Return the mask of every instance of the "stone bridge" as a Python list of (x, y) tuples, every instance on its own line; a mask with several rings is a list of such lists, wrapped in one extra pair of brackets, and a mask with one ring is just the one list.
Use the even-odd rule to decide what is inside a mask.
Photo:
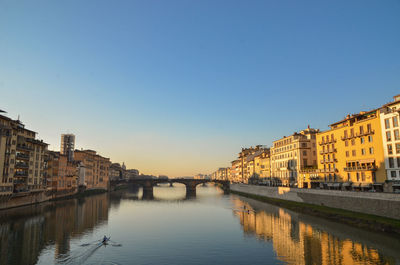
[(166, 179), (162, 179), (140, 178), (136, 178), (128, 181), (130, 183), (139, 185), (143, 187), (143, 197), (148, 198), (153, 198), (153, 187), (158, 184), (169, 183), (172, 187), (173, 183), (180, 183), (186, 185), (186, 197), (192, 197), (196, 195), (196, 189), (197, 185), (211, 182), (221, 184), (223, 189), (225, 192), (229, 191), (230, 183), (229, 181), (223, 180), (201, 179), (188, 179), (184, 178)]

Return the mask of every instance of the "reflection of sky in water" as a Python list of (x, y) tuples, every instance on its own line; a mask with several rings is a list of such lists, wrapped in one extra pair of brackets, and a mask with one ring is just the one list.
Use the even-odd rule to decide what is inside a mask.
[[(137, 188), (114, 193), (88, 197), (81, 201), (73, 200), (57, 203), (57, 207), (44, 210), (42, 215), (14, 218), (13, 222), (0, 224), (2, 239), (0, 247), (2, 255), (8, 250), (5, 244), (9, 242), (14, 243), (14, 256), (23, 250), (24, 260), (36, 261), (39, 254), (39, 264), (52, 264), (57, 255), (59, 261), (89, 264), (279, 264), (283, 263), (298, 264), (394, 264), (400, 260), (398, 252), (400, 242), (389, 237), (376, 234), (320, 219), (295, 213), (273, 206), (232, 195), (225, 195), (210, 184), (206, 187), (198, 185), (196, 199), (185, 199), (185, 186), (175, 183), (173, 188), (163, 184), (154, 188), (154, 200), (142, 200), (142, 190)], [(80, 245), (98, 240), (104, 235), (110, 235), (112, 240), (121, 244), (121, 247), (110, 246), (97, 248), (93, 251)], [(14, 257), (10, 264), (31, 264)]]

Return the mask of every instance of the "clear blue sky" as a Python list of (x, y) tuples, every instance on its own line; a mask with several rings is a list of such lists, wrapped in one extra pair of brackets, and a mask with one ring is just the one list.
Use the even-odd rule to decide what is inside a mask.
[(372, 1), (367, 0), (305, 1), (276, 0), (272, 1), (197, 0), (89, 1), (26, 1), (0, 0), (0, 109), (5, 109), (13, 119), (19, 114), (27, 127), (39, 132), (39, 137), (50, 143), (50, 149), (58, 150), (60, 133), (71, 132), (77, 136), (77, 148), (92, 148), (116, 162), (125, 161), (129, 167), (137, 168), (145, 173), (166, 174), (171, 176), (190, 175), (200, 172), (208, 173), (220, 166), (228, 166), (242, 147), (259, 144), (270, 145), (273, 140), (310, 126), (324, 130), (331, 123), (343, 118), (346, 114), (374, 108), (390, 101), (392, 96), (400, 93), (400, 0)]

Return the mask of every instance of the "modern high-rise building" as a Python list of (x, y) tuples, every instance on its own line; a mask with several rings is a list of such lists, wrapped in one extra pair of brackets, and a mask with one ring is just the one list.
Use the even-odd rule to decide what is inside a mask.
[(61, 142), (60, 153), (63, 155), (67, 156), (68, 160), (69, 161), (73, 161), (74, 159), (75, 137), (75, 135), (71, 134), (62, 134), (61, 137)]

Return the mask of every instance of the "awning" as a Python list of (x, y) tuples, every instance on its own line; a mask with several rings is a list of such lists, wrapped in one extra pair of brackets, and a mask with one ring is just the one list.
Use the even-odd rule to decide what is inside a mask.
[(357, 161), (361, 164), (370, 163), (374, 163), (375, 161), (375, 159), (362, 159)]
[(328, 183), (328, 185), (327, 183), (328, 187), (333, 187), (334, 185), (334, 183)]
[(340, 187), (340, 183), (334, 183), (334, 185), (332, 186), (336, 187)]
[(392, 184), (392, 187), (400, 187), (400, 184)]
[(343, 185), (341, 186), (351, 186), (352, 184), (353, 183), (345, 182), (341, 184)]
[(360, 184), (360, 187), (364, 188), (367, 187), (371, 187), (371, 184), (369, 183), (364, 183)]

